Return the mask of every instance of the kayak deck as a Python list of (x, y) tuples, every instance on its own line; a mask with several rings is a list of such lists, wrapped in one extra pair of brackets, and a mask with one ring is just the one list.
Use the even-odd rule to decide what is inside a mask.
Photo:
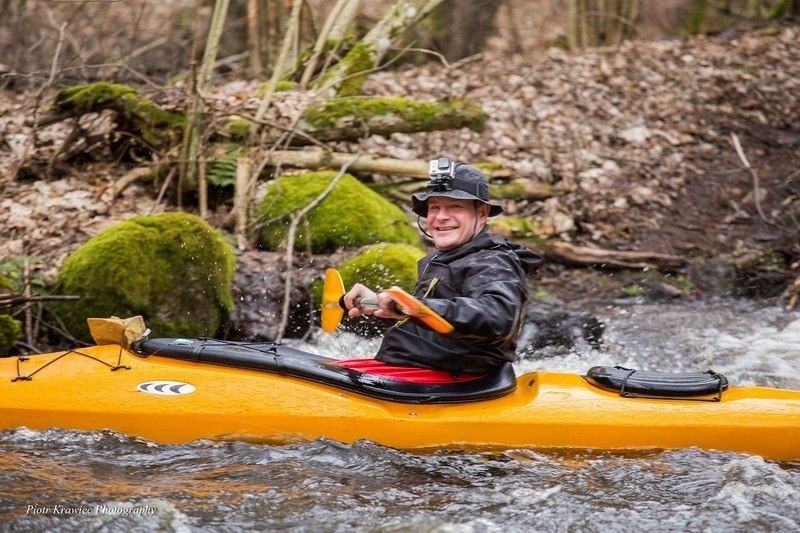
[[(480, 401), (502, 396), (515, 390), (516, 380), (512, 365), (508, 362), (489, 374), (452, 376), (446, 372), (385, 365), (372, 359), (346, 362), (301, 351), (281, 344), (242, 342), (208, 339), (154, 338), (135, 343), (134, 352), (144, 356), (157, 355), (188, 361), (270, 372), (325, 384), (375, 398), (408, 403), (451, 403)], [(419, 379), (410, 379), (409, 371), (414, 372)], [(371, 368), (365, 368), (367, 362), (372, 362)]]
[[(598, 388), (576, 374), (534, 372), (517, 377), (515, 390), (497, 398), (456, 404), (418, 404), (385, 400), (294, 377), (254, 370), (154, 356), (141, 358), (113, 344), (79, 349), (84, 355), (63, 352), (33, 356), (20, 364), (16, 358), (0, 359), (0, 430), (24, 426), (34, 429), (59, 428), (86, 430), (108, 429), (165, 443), (182, 443), (201, 438), (245, 440), (282, 443), (326, 437), (348, 443), (362, 438), (401, 449), (464, 446), (603, 449), (607, 450), (696, 447), (756, 454), (779, 460), (800, 460), (800, 391), (752, 387), (731, 387), (716, 402), (675, 399), (624, 398), (615, 392)], [(34, 373), (30, 381), (12, 381), (16, 376)]]

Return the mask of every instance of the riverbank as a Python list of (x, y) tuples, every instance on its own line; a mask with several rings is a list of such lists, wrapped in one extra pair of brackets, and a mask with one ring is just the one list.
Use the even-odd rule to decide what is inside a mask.
[[(719, 37), (632, 44), (571, 55), (555, 47), (535, 66), (484, 56), (447, 68), (423, 66), (373, 74), (364, 88), (367, 95), (397, 95), (425, 99), (470, 96), (488, 113), (484, 132), (463, 130), (369, 137), (359, 143), (333, 143), (336, 150), (407, 159), (425, 159), (445, 153), (466, 161), (496, 161), (511, 169), (518, 178), (556, 188), (560, 194), (544, 201), (508, 200), (506, 211), (534, 222), (537, 242), (547, 239), (617, 251), (644, 251), (681, 256), (686, 266), (662, 272), (652, 268), (608, 269), (601, 263), (582, 269), (551, 260), (534, 283), (537, 297), (543, 300), (640, 296), (656, 299), (733, 295), (776, 299), (800, 272), (798, 148), (800, 144), (800, 30), (790, 25)], [(63, 122), (38, 130), (35, 149), (25, 148), (32, 131), (28, 123), (34, 94), (5, 92), (0, 97), (1, 171), (0, 232), (7, 237), (0, 245), (0, 256), (8, 263), (29, 256), (33, 275), (43, 287), (53, 280), (67, 255), (96, 233), (127, 217), (176, 209), (174, 195), (159, 196), (158, 184), (133, 183), (114, 197), (114, 184), (137, 162), (116, 160), (103, 143), (115, 134), (108, 116), (97, 116), (90, 125), (96, 143), (63, 155), (59, 151), (72, 128)], [(280, 254), (252, 249), (239, 256), (236, 292), (243, 303), (251, 291), (262, 294), (255, 305), (263, 305), (268, 294), (277, 303), (283, 295), (271, 287), (282, 282)], [(209, 96), (218, 114), (238, 107), (256, 94), (258, 84), (234, 80), (217, 86)], [(230, 231), (230, 197), (223, 192), (215, 198), (208, 219), (215, 226)], [(302, 99), (290, 93), (276, 93), (271, 120), (285, 120)], [(316, 271), (354, 252), (343, 251), (334, 258), (298, 258), (297, 266)], [(180, 92), (146, 90), (166, 108), (183, 106)], [(195, 198), (182, 197), (184, 210), (196, 210)], [(387, 181), (385, 176), (361, 175), (365, 182)], [(734, 147), (734, 134), (753, 173)], [(295, 276), (298, 284), (307, 282), (315, 272)], [(8, 173), (24, 160), (14, 179)]]

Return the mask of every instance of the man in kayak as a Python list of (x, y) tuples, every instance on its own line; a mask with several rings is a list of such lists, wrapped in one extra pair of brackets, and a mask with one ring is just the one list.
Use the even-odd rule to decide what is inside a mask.
[[(541, 258), (525, 247), (488, 234), (486, 220), (503, 212), (502, 207), (490, 201), (488, 182), (484, 174), (473, 166), (441, 158), (430, 162), (428, 189), (412, 195), (412, 211), (427, 221), (427, 227), (436, 249), (418, 263), (418, 281), (412, 295), (453, 325), (454, 331), (446, 336), (431, 330), (420, 320), (400, 314), (387, 292), (376, 293), (362, 284), (356, 284), (343, 297), (350, 317), (373, 314), (377, 317), (398, 320), (386, 333), (375, 359), (390, 364), (446, 370), (454, 373), (483, 374), (504, 363), (514, 360), (516, 340), (522, 325), (523, 309), (529, 295), (524, 278), (541, 264)], [(360, 308), (353, 303), (358, 298), (377, 300), (379, 309)]]

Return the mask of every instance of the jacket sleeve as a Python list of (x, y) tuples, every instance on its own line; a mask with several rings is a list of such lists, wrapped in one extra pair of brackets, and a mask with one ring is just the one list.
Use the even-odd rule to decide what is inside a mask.
[(498, 253), (477, 261), (461, 273), (464, 277), (462, 288), (464, 295), (449, 299), (427, 298), (421, 300), (455, 327), (451, 336), (472, 342), (488, 343), (494, 345), (502, 345), (516, 334), (521, 318), (524, 305), (527, 299), (527, 290), (524, 273), (515, 254)]

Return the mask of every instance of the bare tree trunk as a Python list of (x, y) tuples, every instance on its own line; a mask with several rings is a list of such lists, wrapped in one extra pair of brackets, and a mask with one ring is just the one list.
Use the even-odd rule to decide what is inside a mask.
[(568, 0), (567, 31), (567, 41), (571, 50), (577, 50), (582, 48), (582, 44), (580, 40), (580, 27), (579, 22), (580, 20), (578, 16), (580, 0)]
[[(333, 96), (334, 94), (349, 95), (359, 92), (366, 72), (376, 67), (390, 47), (397, 39), (402, 34), (421, 20), (440, 4), (444, 0), (398, 0), (388, 12), (353, 48), (343, 59), (329, 70), (321, 79), (320, 90), (323, 94)], [(351, 82), (343, 86), (346, 81)]]
[(337, 0), (326, 20), (319, 34), (314, 46), (313, 52), (306, 65), (299, 84), (301, 90), (306, 88), (317, 66), (319, 59), (329, 35), (335, 22), (339, 16), (344, 6), (350, 0)]
[(635, 29), (635, 22), (639, 14), (640, 0), (569, 0), (568, 6), (567, 37), (571, 49), (576, 50), (588, 47), (617, 45), (622, 43), (624, 39), (632, 35)]
[(181, 190), (188, 190), (196, 188), (196, 162), (200, 143), (199, 126), (204, 108), (202, 98), (208, 88), (219, 47), (219, 43), (229, 5), (229, 0), (216, 0), (203, 60), (194, 84), (188, 111), (187, 110), (183, 142), (179, 181), (179, 195)]
[(264, 116), (270, 105), (274, 90), (286, 63), (286, 59), (294, 37), (298, 31), (299, 19), (300, 10), (303, 4), (303, 0), (294, 0), (293, 6), (289, 20), (287, 24), (282, 46), (277, 59), (272, 66), (272, 75), (265, 93), (260, 103), (255, 116), (255, 122), (251, 130), (251, 137), (256, 131), (258, 122), (262, 121)]
[(263, 31), (264, 27), (261, 23), (263, 12), (261, 8), (261, 0), (247, 0), (247, 27), (248, 49), (249, 54), (248, 59), (249, 68), (251, 77), (256, 78), (261, 78), (264, 74), (264, 63), (262, 43), (264, 39)]
[(265, 64), (273, 63), (279, 54), (283, 38), (283, 29), (286, 23), (286, 9), (284, 1), (280, 0), (265, 0), (266, 4), (266, 23), (267, 41), (266, 46), (267, 50)]
[(444, 37), (434, 40), (435, 48), (441, 51), (448, 60), (455, 61), (476, 54), (482, 51), (487, 39), (496, 29), (495, 23), (496, 13), (502, 2), (497, 1), (485, 2), (477, 2), (473, 0), (444, 0), (436, 9), (436, 15), (430, 18), (436, 21), (438, 33)]
[(345, 4), (334, 22), (330, 32), (330, 38), (335, 39), (340, 39), (346, 36), (353, 22), (356, 18), (359, 12), (361, 1), (359, 0), (345, 0)]
[(234, 217), (234, 231), (237, 244), (240, 251), (246, 250), (247, 245), (246, 233), (247, 217), (247, 210), (249, 203), (249, 191), (250, 175), (252, 167), (250, 159), (246, 152), (236, 162), (235, 194), (234, 199), (233, 213)]

